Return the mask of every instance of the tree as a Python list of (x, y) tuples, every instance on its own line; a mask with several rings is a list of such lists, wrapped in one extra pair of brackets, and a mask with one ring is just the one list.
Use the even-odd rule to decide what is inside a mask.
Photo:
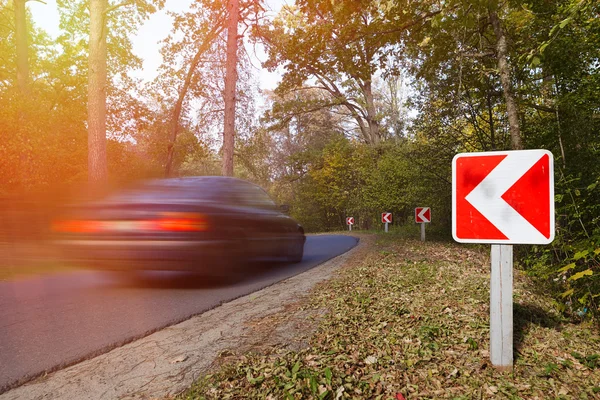
[(28, 34), (26, 12), (26, 0), (14, 0), (13, 4), (15, 17), (15, 30), (16, 42), (17, 64), (17, 80), (18, 86), (22, 94), (26, 94), (28, 90), (29, 72), (28, 49)]
[(523, 149), (519, 118), (516, 101), (513, 92), (511, 78), (511, 72), (507, 57), (507, 39), (496, 9), (490, 8), (489, 13), (489, 19), (496, 37), (496, 55), (498, 62), (498, 69), (502, 86), (508, 117), (512, 149), (519, 150)]
[[(166, 176), (173, 176), (179, 173), (173, 162), (178, 156), (174, 153), (178, 147), (177, 143), (179, 131), (183, 129), (190, 129), (203, 144), (210, 142), (216, 147), (219, 143), (223, 148), (224, 138), (225, 91), (224, 84), (227, 72), (227, 36), (225, 32), (228, 11), (221, 1), (204, 0), (193, 3), (190, 10), (177, 15), (173, 14), (175, 21), (172, 33), (164, 42), (161, 52), (163, 59), (157, 79), (145, 88), (144, 96), (152, 99), (152, 107), (159, 118), (168, 113), (170, 117), (170, 139), (166, 147), (167, 155), (164, 167)], [(241, 47), (238, 52), (236, 89), (234, 116), (237, 136), (248, 134), (256, 120), (254, 102), (257, 94), (256, 81), (252, 74), (251, 65), (248, 54)], [(259, 11), (254, 1), (240, 2), (240, 21), (244, 23)], [(224, 163), (221, 155), (221, 168)]]
[(235, 132), (235, 112), (236, 94), (238, 51), (238, 32), (239, 10), (239, 0), (228, 0), (228, 9), (227, 50), (226, 71), (224, 96), (225, 104), (223, 138), (223, 155), (222, 174), (225, 176), (233, 176), (233, 163)]
[(175, 145), (180, 125), (180, 120), (184, 101), (192, 82), (194, 76), (201, 61), (201, 57), (210, 50), (214, 40), (218, 38), (223, 29), (222, 18), (209, 18), (204, 21), (202, 26), (199, 30), (199, 35), (202, 39), (193, 58), (190, 63), (183, 83), (179, 91), (177, 100), (173, 110), (170, 125), (170, 142), (168, 146), (167, 157), (165, 168), (165, 175), (168, 177), (172, 175), (172, 167)]
[[(347, 0), (333, 2), (301, 0), (293, 7), (284, 7), (271, 26), (263, 26), (259, 32), (268, 50), (269, 58), (265, 64), (268, 69), (283, 67), (285, 71), (282, 82), (278, 89), (281, 93), (309, 88), (317, 88), (328, 94), (328, 100), (322, 103), (320, 107), (335, 107), (346, 112), (356, 125), (362, 141), (372, 144), (378, 144), (386, 135), (381, 130), (381, 116), (377, 108), (374, 90), (374, 81), (377, 75), (394, 75), (400, 65), (395, 60), (402, 59), (402, 39), (410, 26), (418, 26), (437, 13), (437, 6), (424, 2), (397, 1), (387, 2), (368, 0), (355, 1)], [(308, 110), (315, 108), (314, 103)]]
[(90, 182), (102, 185), (107, 179), (106, 136), (106, 102), (107, 70), (106, 15), (108, 11), (108, 0), (90, 0), (90, 27), (89, 50), (88, 97), (88, 169)]
[[(164, 5), (164, 0), (142, 0), (112, 4), (107, 0), (75, 1), (57, 0), (61, 17), (61, 27), (64, 32), (59, 39), (59, 43), (70, 56), (79, 77), (87, 75), (88, 99), (88, 175), (90, 182), (100, 184), (107, 179), (106, 137), (108, 128), (109, 132), (127, 124), (130, 113), (120, 116), (116, 112), (128, 109), (114, 99), (122, 95), (127, 97), (127, 90), (118, 90), (119, 87), (130, 85), (131, 79), (127, 74), (128, 70), (141, 66), (141, 60), (132, 53), (130, 34), (152, 13)], [(116, 121), (120, 117), (124, 118)]]

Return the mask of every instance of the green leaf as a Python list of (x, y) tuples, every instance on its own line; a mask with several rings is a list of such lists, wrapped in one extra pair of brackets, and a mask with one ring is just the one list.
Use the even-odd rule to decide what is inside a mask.
[(292, 373), (293, 375), (297, 374), (300, 368), (300, 361), (297, 361), (294, 365), (292, 369)]
[(574, 289), (570, 289), (566, 291), (561, 294), (561, 297), (564, 298), (571, 295), (572, 293), (573, 295)]
[(318, 385), (317, 381), (313, 375), (311, 374), (309, 379), (311, 392), (314, 394), (318, 393)]
[(574, 281), (580, 279), (585, 276), (591, 276), (593, 275), (593, 271), (591, 269), (587, 269), (587, 270), (582, 271), (575, 274), (568, 279)]
[(597, 187), (598, 183), (599, 182), (596, 182), (591, 184), (586, 188), (589, 190), (593, 190)]
[(589, 298), (589, 293), (586, 293), (585, 295), (578, 299), (579, 303), (585, 305), (587, 302), (588, 296)]
[(563, 199), (564, 195), (560, 194), (556, 194), (555, 197), (555, 202), (557, 203), (561, 203)]
[(568, 24), (569, 24), (572, 18), (570, 17), (569, 17), (565, 19), (559, 24), (560, 28), (561, 29), (562, 29)]
[(324, 372), (325, 372), (326, 381), (328, 385), (331, 385), (332, 379), (332, 372), (330, 368), (328, 367), (327, 367)]
[(322, 400), (326, 398), (328, 398), (329, 394), (331, 393), (329, 392), (331, 391), (327, 390), (323, 392), (319, 397), (320, 400)]
[(549, 42), (545, 42), (540, 48), (540, 52), (542, 55), (544, 51), (550, 43)]
[(575, 268), (576, 264), (575, 263), (571, 263), (563, 267), (558, 270), (559, 273), (563, 273), (572, 269)]
[(600, 248), (598, 248), (594, 250), (594, 255), (596, 255), (600, 254)]
[(534, 67), (538, 66), (541, 62), (540, 58), (536, 56), (534, 57), (533, 58), (531, 64)]
[(584, 251), (577, 252), (573, 257), (574, 260), (576, 261), (583, 258), (589, 254), (589, 251), (587, 250), (582, 250)]

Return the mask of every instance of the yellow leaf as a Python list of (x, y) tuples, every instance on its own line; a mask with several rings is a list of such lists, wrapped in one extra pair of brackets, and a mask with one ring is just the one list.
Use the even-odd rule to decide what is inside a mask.
[(587, 270), (579, 272), (570, 277), (569, 280), (577, 280), (585, 276), (589, 276), (593, 275), (593, 271), (591, 269), (587, 269)]
[(427, 45), (430, 42), (431, 38), (429, 37), (424, 38), (419, 44), (419, 47), (423, 47)]
[(574, 290), (575, 289), (570, 289), (566, 291), (561, 294), (561, 297), (564, 298), (572, 294), (573, 294)]
[(559, 273), (563, 273), (571, 269), (575, 268), (575, 263), (571, 263), (563, 267), (558, 270)]

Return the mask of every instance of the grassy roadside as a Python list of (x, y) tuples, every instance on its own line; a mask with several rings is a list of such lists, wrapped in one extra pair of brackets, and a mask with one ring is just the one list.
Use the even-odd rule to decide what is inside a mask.
[(489, 259), (486, 251), (454, 244), (429, 242), (424, 244), (395, 235), (378, 235), (375, 243), (364, 256), (344, 267), (334, 279), (316, 288), (299, 310), (327, 310), (308, 346), (296, 352), (275, 347), (268, 351), (244, 354), (219, 366), (212, 374), (202, 377), (181, 399), (286, 399), (336, 399), (345, 398), (406, 399), (427, 398), (472, 399), (502, 398), (517, 399), (600, 399), (600, 336), (596, 328), (587, 324), (573, 324), (560, 318), (551, 308), (552, 300), (538, 290), (530, 279), (515, 271), (515, 368), (513, 373), (501, 373), (489, 366)]

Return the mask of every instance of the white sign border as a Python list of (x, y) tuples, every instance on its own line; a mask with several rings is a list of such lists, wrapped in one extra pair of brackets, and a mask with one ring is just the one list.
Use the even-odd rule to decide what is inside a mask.
[[(459, 153), (454, 156), (452, 162), (452, 235), (454, 240), (459, 243), (494, 244), (540, 244), (542, 245), (549, 244), (555, 239), (555, 215), (554, 172), (554, 156), (550, 151), (543, 149), (534, 149), (530, 150), (519, 150), (499, 151), (481, 152)], [(456, 163), (458, 158), (467, 156), (488, 156), (507, 155), (514, 152), (524, 152), (537, 153), (541, 156), (538, 159), (545, 155), (549, 155), (550, 183), (550, 192), (549, 196), (550, 206), (550, 238), (543, 241), (529, 242), (508, 239), (504, 240), (496, 239), (492, 240), (484, 239), (462, 239), (457, 237), (456, 232), (456, 226), (457, 222), (456, 215)]]

